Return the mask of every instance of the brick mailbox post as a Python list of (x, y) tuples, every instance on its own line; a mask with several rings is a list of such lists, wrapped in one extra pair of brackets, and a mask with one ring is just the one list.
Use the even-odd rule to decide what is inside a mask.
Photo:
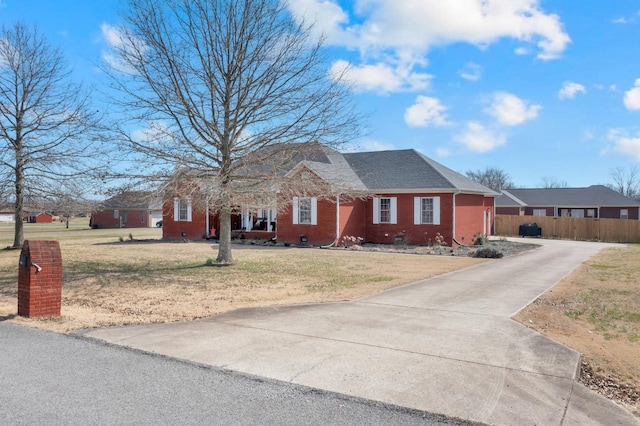
[(63, 274), (62, 265), (62, 259), (59, 242), (55, 241), (27, 240), (23, 245), (19, 261), (18, 306), (18, 315), (27, 317), (48, 316), (61, 316), (62, 283)]

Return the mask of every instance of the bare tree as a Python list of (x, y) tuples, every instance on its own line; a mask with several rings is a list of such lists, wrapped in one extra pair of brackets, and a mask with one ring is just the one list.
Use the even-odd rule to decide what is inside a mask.
[(541, 182), (538, 186), (538, 187), (547, 189), (558, 188), (568, 188), (569, 184), (565, 181), (558, 181), (556, 178), (552, 177), (544, 176), (546, 177), (543, 177)]
[(509, 175), (502, 169), (491, 167), (487, 167), (483, 170), (470, 170), (466, 172), (466, 176), (472, 180), (489, 188), (499, 193), (503, 188), (504, 189), (515, 187)]
[[(313, 40), (308, 25), (296, 22), (280, 0), (131, 0), (123, 14), (124, 24), (113, 46), (117, 54), (108, 58), (108, 71), (121, 97), (114, 99), (125, 110), (129, 120), (119, 122), (119, 139), (134, 150), (138, 170), (144, 163), (146, 172), (155, 179), (178, 170), (184, 175), (198, 177), (198, 191), (204, 191), (209, 208), (219, 213), (221, 222), (218, 262), (232, 262), (230, 217), (239, 201), (246, 201), (250, 194), (263, 194), (269, 183), (307, 147), (316, 143), (336, 147), (349, 141), (356, 133), (358, 121), (349, 97), (349, 92), (340, 75), (330, 75), (321, 40)], [(144, 126), (147, 131), (133, 133), (131, 129)]]
[(612, 189), (630, 198), (640, 198), (640, 170), (635, 166), (629, 168), (617, 167), (611, 171), (610, 175), (613, 180), (613, 184), (606, 185)]
[(23, 218), (25, 202), (37, 203), (56, 192), (65, 181), (81, 177), (88, 178), (87, 169), (82, 168), (83, 162), (90, 159), (96, 153), (86, 139), (91, 137), (88, 133), (96, 123), (95, 115), (89, 112), (88, 98), (79, 87), (71, 82), (70, 73), (60, 50), (49, 45), (46, 39), (35, 27), (31, 28), (17, 22), (13, 27), (3, 27), (0, 33), (0, 176), (11, 184), (0, 187), (6, 197), (10, 198), (15, 210), (15, 230), (13, 248), (21, 247), (24, 239)]

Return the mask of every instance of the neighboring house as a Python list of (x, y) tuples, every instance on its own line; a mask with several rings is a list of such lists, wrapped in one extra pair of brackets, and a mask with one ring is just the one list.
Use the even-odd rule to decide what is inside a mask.
[(11, 211), (4, 210), (0, 210), (0, 222), (15, 222), (15, 212)]
[(153, 198), (153, 194), (149, 192), (139, 191), (129, 191), (117, 195), (107, 200), (101, 204), (100, 209), (91, 214), (90, 225), (93, 228), (135, 228), (154, 227), (158, 221), (162, 220), (162, 210), (161, 203)]
[(496, 200), (496, 214), (534, 216), (570, 217), (579, 218), (606, 218), (639, 220), (640, 216), (640, 201), (629, 198), (603, 185), (595, 185), (584, 188), (557, 188), (545, 189), (541, 188), (525, 189), (515, 189), (503, 190), (501, 195)]
[(53, 221), (53, 217), (51, 214), (43, 212), (36, 213), (34, 212), (29, 212), (25, 214), (26, 218), (26, 222), (31, 223), (52, 223)]
[[(320, 245), (338, 244), (346, 236), (359, 237), (368, 243), (392, 243), (401, 241), (408, 244), (433, 244), (439, 233), (447, 244), (471, 243), (475, 234), (493, 234), (494, 199), (498, 194), (487, 188), (413, 150), (404, 150), (342, 154), (322, 147), (321, 156), (316, 151), (310, 160), (302, 160), (290, 169), (286, 176), (294, 180), (317, 179), (332, 189), (331, 197), (322, 196), (290, 197), (283, 205), (251, 210), (240, 207), (241, 213), (232, 217), (232, 229), (239, 237), (268, 239), (275, 236), (280, 243)], [(220, 219), (205, 208), (194, 208), (196, 204), (190, 197), (174, 194), (165, 199), (163, 219), (163, 239), (197, 239), (215, 235)]]

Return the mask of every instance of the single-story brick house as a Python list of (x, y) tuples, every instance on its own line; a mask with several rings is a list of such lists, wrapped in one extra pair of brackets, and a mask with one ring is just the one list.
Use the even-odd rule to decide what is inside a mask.
[[(286, 174), (292, 179), (304, 179), (310, 176), (321, 180), (334, 189), (336, 195), (330, 199), (318, 196), (292, 197), (284, 205), (252, 211), (246, 209), (232, 218), (232, 230), (241, 237), (267, 239), (275, 236), (278, 242), (296, 244), (301, 242), (319, 246), (337, 244), (346, 236), (359, 237), (368, 243), (392, 243), (401, 240), (408, 244), (433, 244), (439, 233), (447, 244), (471, 243), (474, 234), (493, 234), (494, 200), (499, 194), (438, 163), (412, 149), (361, 153), (340, 153), (323, 147), (322, 155), (314, 154), (313, 159), (300, 161)], [(219, 222), (217, 215), (197, 208), (189, 197), (177, 193), (165, 198), (163, 214), (163, 238), (168, 240), (183, 239), (197, 239), (215, 235)], [(343, 196), (338, 188), (344, 188)]]
[(566, 217), (589, 218), (609, 218), (638, 220), (640, 216), (640, 201), (625, 196), (603, 185), (593, 185), (588, 187), (576, 188), (536, 188), (503, 190), (501, 195), (496, 198), (496, 213), (508, 215)]
[(29, 212), (25, 214), (26, 218), (27, 223), (52, 223), (53, 221), (53, 215), (50, 214), (45, 212)]
[(90, 225), (93, 228), (136, 228), (155, 227), (158, 221), (162, 220), (162, 211), (161, 202), (154, 198), (153, 193), (142, 191), (127, 191), (119, 194), (105, 201), (101, 204), (100, 209), (91, 214)]

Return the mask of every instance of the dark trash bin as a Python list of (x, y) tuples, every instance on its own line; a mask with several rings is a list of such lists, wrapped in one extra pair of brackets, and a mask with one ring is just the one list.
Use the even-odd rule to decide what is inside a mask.
[(519, 230), (519, 235), (523, 237), (541, 237), (542, 233), (541, 227), (540, 227), (535, 223), (528, 223), (530, 224), (526, 224), (520, 225)]

